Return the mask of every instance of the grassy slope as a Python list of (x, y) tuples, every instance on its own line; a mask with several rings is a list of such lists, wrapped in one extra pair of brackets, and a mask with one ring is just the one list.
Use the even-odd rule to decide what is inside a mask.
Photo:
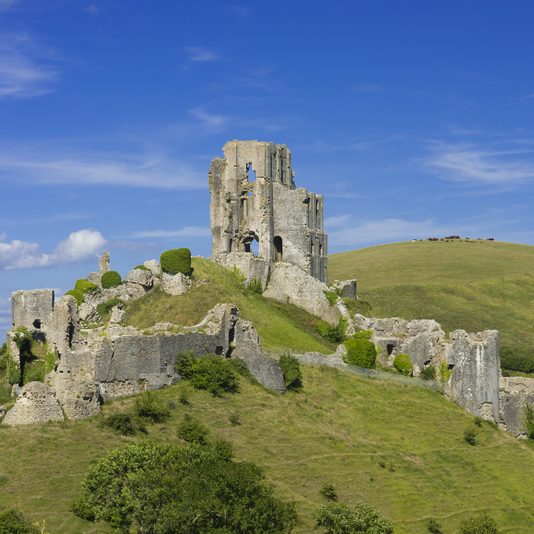
[(426, 242), (401, 243), (375, 247), (333, 255), (329, 259), (329, 279), (358, 278), (360, 298), (370, 302), (374, 314), (381, 316), (397, 315), (406, 318), (435, 318), (448, 331), (458, 328), (474, 331), (489, 329), (501, 330), (502, 345), (528, 353), (533, 353), (534, 335), (534, 247), (500, 242)]
[[(217, 400), (204, 392), (191, 392), (189, 408), (177, 402), (181, 388), (191, 388), (187, 383), (181, 383), (156, 393), (163, 398), (175, 401), (177, 405), (168, 424), (150, 427), (148, 436), (125, 438), (99, 427), (97, 419), (14, 429), (0, 427), (2, 458), (0, 465), (0, 509), (16, 506), (36, 520), (46, 520), (47, 531), (66, 533), (107, 532), (106, 527), (80, 521), (68, 511), (69, 504), (78, 493), (83, 475), (90, 461), (99, 458), (109, 449), (139, 439), (170, 443), (176, 440), (176, 428), (184, 413), (191, 412), (208, 426), (213, 435), (233, 442), (238, 459), (254, 461), (265, 469), (268, 479), (275, 484), (279, 496), (296, 502), (301, 523), (297, 532), (312, 532), (313, 515), (320, 504), (319, 490), (324, 483), (334, 483), (341, 501), (350, 503), (363, 498), (395, 521), (397, 533), (423, 533), (427, 517), (436, 517), (442, 524), (446, 534), (455, 532), (459, 522), (472, 514), (487, 511), (497, 520), (503, 532), (527, 533), (534, 522), (534, 494), (528, 490), (528, 481), (534, 479), (534, 447), (486, 425), (481, 428), (478, 446), (470, 446), (463, 439), (463, 430), (472, 420), (464, 411), (435, 392), (421, 388), (359, 377), (349, 372), (324, 368), (304, 367), (304, 390), (283, 396), (275, 395), (243, 380), (241, 393)], [(106, 413), (131, 410), (134, 399), (123, 399), (105, 406)], [(241, 426), (232, 426), (227, 419), (232, 412), (240, 414)]]
[(193, 325), (199, 322), (215, 304), (229, 302), (237, 305), (243, 318), (252, 321), (261, 337), (263, 346), (271, 351), (280, 352), (286, 350), (331, 352), (336, 347), (316, 334), (314, 328), (317, 318), (291, 304), (282, 304), (266, 299), (250, 290), (245, 289), (239, 276), (215, 263), (199, 258), (193, 258), (194, 276), (195, 281), (192, 290), (184, 295), (173, 297), (158, 291), (154, 291), (128, 305), (127, 310), (126, 323), (142, 328), (151, 326), (158, 322), (169, 322), (181, 325)]

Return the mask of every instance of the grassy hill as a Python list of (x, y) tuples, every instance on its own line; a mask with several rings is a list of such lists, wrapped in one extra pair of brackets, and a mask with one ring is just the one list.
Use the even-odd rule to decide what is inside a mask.
[(500, 329), (503, 363), (507, 367), (522, 370), (534, 370), (534, 247), (509, 243), (485, 241), (435, 241), (410, 242), (379, 246), (333, 255), (329, 259), (329, 276), (330, 280), (353, 278), (358, 280), (360, 298), (371, 303), (373, 316), (399, 316), (407, 319), (418, 318), (435, 318), (448, 331), (459, 328), (474, 331), (489, 329)]
[(280, 353), (290, 349), (296, 351), (316, 351), (327, 353), (335, 351), (335, 345), (327, 341), (316, 333), (315, 328), (317, 318), (295, 306), (266, 299), (256, 292), (244, 287), (242, 277), (234, 271), (224, 268), (218, 264), (201, 258), (193, 258), (192, 263), (194, 270), (194, 283), (192, 289), (182, 296), (170, 296), (158, 290), (152, 291), (145, 296), (127, 305), (127, 312), (125, 323), (143, 329), (160, 322), (170, 322), (175, 324), (191, 326), (198, 323), (215, 304), (228, 302), (236, 305), (239, 309), (242, 317), (253, 322), (261, 337), (262, 345), (270, 351)]
[[(162, 425), (149, 426), (147, 435), (124, 437), (100, 426), (98, 419), (30, 427), (0, 428), (2, 459), (0, 466), (0, 509), (18, 507), (33, 520), (46, 521), (46, 531), (56, 533), (85, 533), (108, 532), (106, 526), (81, 521), (69, 511), (70, 502), (79, 494), (82, 478), (91, 462), (103, 456), (109, 449), (139, 440), (169, 443), (177, 441), (177, 427), (185, 413), (190, 413), (209, 427), (212, 436), (231, 441), (238, 459), (252, 461), (263, 467), (278, 496), (296, 502), (300, 523), (295, 532), (306, 533), (313, 531), (314, 514), (322, 502), (319, 491), (324, 483), (333, 483), (342, 502), (350, 503), (364, 499), (394, 521), (397, 533), (424, 533), (427, 519), (433, 516), (441, 523), (446, 534), (455, 533), (459, 522), (474, 514), (486, 511), (497, 520), (503, 532), (528, 533), (534, 521), (534, 496), (527, 483), (534, 478), (534, 449), (531, 443), (520, 441), (485, 424), (479, 430), (477, 446), (471, 446), (463, 440), (463, 431), (473, 418), (436, 392), (415, 386), (362, 377), (349, 372), (326, 368), (304, 367), (304, 388), (300, 391), (278, 396), (242, 379), (240, 393), (216, 399), (206, 392), (193, 391), (186, 381), (155, 393), (160, 397), (175, 404), (170, 421)], [(133, 399), (121, 399), (104, 406), (104, 413), (132, 412)], [(189, 392), (190, 406), (181, 405), (179, 398), (183, 388)], [(239, 414), (240, 425), (232, 425), (229, 420), (231, 414)]]

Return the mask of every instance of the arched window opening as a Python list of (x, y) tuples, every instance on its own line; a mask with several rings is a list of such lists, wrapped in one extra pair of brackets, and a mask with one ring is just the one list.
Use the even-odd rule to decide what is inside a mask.
[(319, 244), (319, 255), (322, 256), (323, 256), (323, 245), (321, 244)]
[(259, 238), (253, 233), (243, 240), (244, 252), (252, 253), (255, 257), (259, 257)]
[(247, 180), (250, 182), (255, 182), (256, 180), (256, 172), (253, 167), (252, 162), (249, 162), (246, 166)]
[(279, 236), (275, 236), (273, 240), (273, 244), (275, 249), (275, 261), (282, 261), (283, 257), (283, 241), (281, 237)]

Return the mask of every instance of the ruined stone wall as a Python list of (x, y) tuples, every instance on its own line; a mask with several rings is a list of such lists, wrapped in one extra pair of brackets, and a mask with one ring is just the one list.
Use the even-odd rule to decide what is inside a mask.
[(24, 327), (38, 330), (46, 327), (50, 321), (54, 306), (54, 291), (51, 289), (37, 289), (35, 290), (27, 290), (17, 291), (13, 293), (11, 298), (12, 308), (12, 321), (14, 327)]
[[(284, 145), (254, 141), (230, 141), (223, 146), (224, 158), (214, 158), (209, 171), (209, 188), (211, 196), (210, 212), (212, 236), (212, 257), (225, 264), (235, 264), (251, 280), (250, 272), (246, 270), (246, 262), (234, 254), (254, 254), (254, 242), (257, 242), (257, 255), (264, 260), (261, 279), (265, 286), (271, 264), (278, 261), (286, 261), (295, 265), (322, 281), (326, 281), (327, 238), (323, 226), (323, 197), (295, 187), (290, 150)], [(254, 267), (257, 277), (257, 264), (249, 264)]]

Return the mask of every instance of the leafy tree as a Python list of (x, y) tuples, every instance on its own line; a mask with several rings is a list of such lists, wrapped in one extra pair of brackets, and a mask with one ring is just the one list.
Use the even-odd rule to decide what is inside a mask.
[(274, 496), (272, 487), (264, 482), (261, 470), (253, 464), (236, 462), (230, 457), (228, 447), (190, 445), (184, 448), (143, 443), (112, 451), (104, 458), (91, 466), (84, 480), (82, 496), (73, 506), (73, 510), (78, 516), (91, 521), (102, 520), (114, 527), (127, 531), (132, 528), (139, 532), (166, 534), (203, 534), (209, 532), (250, 532), (277, 533), (290, 532), (296, 521), (294, 506), (280, 501)]
[(39, 531), (26, 519), (22, 513), (16, 510), (8, 510), (0, 513), (0, 534), (38, 534)]
[(316, 518), (317, 525), (326, 529), (326, 534), (393, 534), (393, 526), (390, 520), (383, 518), (371, 507), (363, 503), (358, 503), (353, 510), (349, 509), (346, 505), (339, 503), (329, 503), (322, 506)]
[(159, 399), (156, 396), (153, 392), (147, 391), (137, 397), (135, 404), (135, 411), (138, 416), (153, 423), (160, 423), (166, 420), (170, 416), (170, 412), (167, 406)]

